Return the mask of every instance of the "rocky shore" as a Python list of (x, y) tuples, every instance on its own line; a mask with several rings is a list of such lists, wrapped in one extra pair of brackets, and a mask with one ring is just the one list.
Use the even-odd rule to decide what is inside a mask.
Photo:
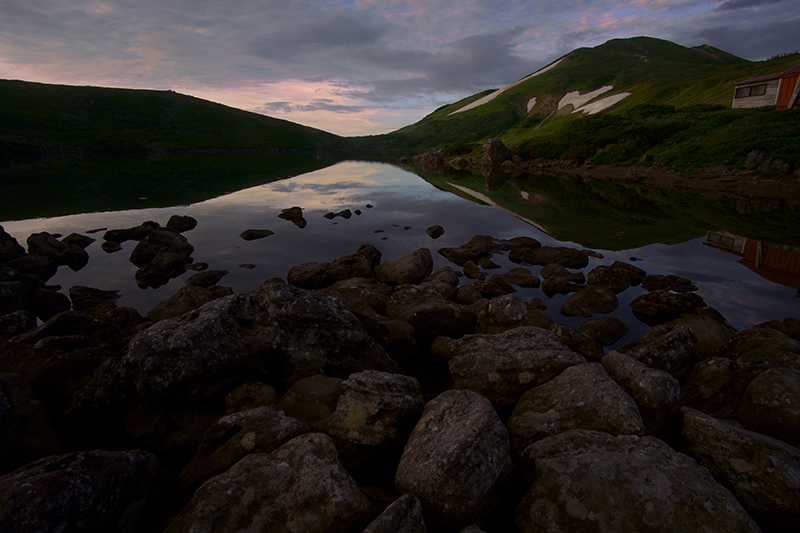
[(594, 179), (610, 181), (628, 186), (643, 186), (684, 190), (696, 192), (709, 196), (735, 196), (769, 198), (788, 201), (792, 206), (800, 202), (800, 167), (792, 169), (791, 165), (760, 150), (753, 150), (742, 162), (741, 168), (730, 168), (719, 166), (701, 169), (692, 173), (671, 170), (657, 164), (651, 165), (640, 164), (623, 166), (595, 165), (588, 161), (532, 159), (526, 159), (516, 156), (497, 139), (492, 139), (482, 148), (486, 153), (480, 158), (469, 156), (445, 157), (442, 152), (431, 152), (420, 154), (409, 160), (404, 158), (402, 163), (412, 162), (427, 170), (440, 170), (446, 166), (456, 170), (468, 169), (501, 171), (508, 175), (529, 174), (556, 175), (569, 178)]
[[(453, 264), (433, 273), (433, 254), (427, 247), (389, 261), (371, 244), (328, 263), (303, 263), (245, 295), (219, 286), (225, 271), (198, 271), (174, 296), (143, 317), (135, 310), (116, 306), (115, 292), (73, 286), (68, 296), (46, 282), (59, 266), (79, 267), (91, 237), (32, 234), (26, 249), (0, 230), (0, 475), (0, 531), (369, 531), (794, 531), (800, 512), (800, 322), (791, 316), (738, 331), (702, 300), (690, 279), (650, 274), (632, 264), (616, 262), (584, 272), (594, 251), (546, 246), (527, 236), (503, 240), (479, 234), (463, 245), (435, 250)], [(181, 234), (193, 221), (175, 217), (163, 229), (153, 224), (106, 232), (104, 248), (127, 239), (139, 241), (134, 251), (141, 286), (157, 286), (192, 267), (191, 246)], [(606, 316), (620, 305), (618, 295), (633, 285), (648, 290), (630, 303), (635, 316), (650, 327), (639, 339), (608, 352), (628, 328), (620, 320)], [(539, 287), (543, 294), (568, 294), (560, 314), (587, 318), (579, 330), (555, 322), (544, 313), (545, 300), (515, 298), (516, 287)], [(491, 259), (500, 253), (519, 266), (504, 272)], [(435, 239), (444, 229), (431, 226), (427, 234)], [(286, 211), (286, 217), (298, 223), (303, 215)]]

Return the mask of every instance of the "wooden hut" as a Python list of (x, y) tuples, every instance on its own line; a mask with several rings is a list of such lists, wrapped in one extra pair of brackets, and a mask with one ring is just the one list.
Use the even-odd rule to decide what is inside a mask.
[(756, 77), (741, 81), (736, 83), (732, 108), (749, 108), (771, 106), (776, 106), (777, 110), (795, 108), (800, 107), (800, 101), (798, 101), (798, 90), (800, 86), (798, 79), (800, 75), (800, 63), (784, 72)]

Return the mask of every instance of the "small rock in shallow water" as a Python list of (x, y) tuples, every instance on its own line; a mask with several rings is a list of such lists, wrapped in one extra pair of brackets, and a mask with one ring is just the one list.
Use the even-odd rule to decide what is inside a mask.
[(250, 270), (254, 269), (257, 265), (250, 263), (245, 263), (239, 265), (240, 268), (244, 268)]
[(274, 234), (271, 230), (265, 229), (249, 229), (242, 232), (239, 236), (246, 241), (250, 241), (264, 238), (270, 236)]
[(434, 239), (437, 239), (444, 234), (444, 228), (439, 225), (435, 225), (428, 227), (425, 231), (427, 235)]

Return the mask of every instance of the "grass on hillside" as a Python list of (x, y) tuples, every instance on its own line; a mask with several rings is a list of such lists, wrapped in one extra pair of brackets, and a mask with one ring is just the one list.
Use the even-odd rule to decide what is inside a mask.
[(729, 109), (719, 106), (699, 105), (683, 107), (639, 105), (621, 114), (597, 114), (568, 122), (556, 131), (530, 138), (516, 145), (515, 150), (525, 157), (565, 160), (591, 161), (596, 164), (618, 165), (635, 163), (644, 158), (646, 162), (663, 163), (673, 168), (690, 171), (719, 165), (741, 168), (748, 153), (753, 150), (765, 150), (772, 158), (781, 158), (796, 167), (800, 164), (800, 146), (797, 142), (797, 133), (800, 129), (800, 113), (795, 111), (776, 111), (770, 108), (748, 109)]

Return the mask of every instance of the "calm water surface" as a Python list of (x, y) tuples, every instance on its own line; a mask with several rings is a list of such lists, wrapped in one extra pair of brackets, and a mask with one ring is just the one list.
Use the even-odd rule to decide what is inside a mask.
[[(195, 249), (193, 260), (208, 263), (209, 268), (230, 271), (219, 285), (230, 286), (237, 292), (252, 291), (268, 278), (285, 277), (290, 266), (311, 261), (326, 262), (354, 252), (362, 244), (374, 244), (383, 254), (383, 261), (395, 259), (423, 246), (432, 249), (436, 270), (447, 265), (457, 268), (435, 252), (438, 248), (461, 245), (478, 233), (502, 239), (528, 235), (547, 245), (581, 246), (559, 241), (503, 209), (470, 201), (438, 188), (414, 174), (397, 167), (381, 163), (343, 162), (323, 169), (247, 189), (192, 205), (73, 215), (53, 218), (0, 222), (22, 245), (30, 233), (44, 231), (66, 235), (72, 232), (82, 233), (99, 228), (127, 228), (151, 219), (165, 225), (170, 215), (190, 215), (199, 221), (195, 229), (184, 234)], [(736, 328), (743, 329), (764, 321), (799, 315), (800, 303), (796, 289), (770, 282), (736, 262), (739, 257), (704, 245), (705, 236), (674, 245), (654, 244), (623, 251), (598, 250), (605, 258), (592, 260), (586, 272), (598, 265), (636, 257), (638, 266), (653, 274), (676, 274), (693, 280), (706, 302), (720, 311)], [(75, 284), (122, 291), (118, 305), (136, 308), (143, 314), (180, 288), (191, 271), (158, 289), (139, 289), (134, 282), (136, 267), (127, 260), (136, 242), (125, 242), (121, 252), (106, 254), (101, 248), (103, 232), (92, 235), (98, 240), (88, 247), (89, 265), (76, 273), (63, 266), (49, 283), (61, 285), (65, 291)], [(614, 313), (633, 329), (622, 342), (633, 340), (647, 327), (634, 318), (627, 304), (644, 291), (636, 286), (619, 295), (621, 307)], [(535, 295), (548, 301), (548, 313), (554, 320), (577, 327), (585, 319), (564, 317), (558, 312), (565, 295), (549, 299), (538, 289), (522, 289), (515, 295), (526, 301)], [(309, 224), (303, 229), (277, 217), (282, 209), (300, 205)], [(238, 234), (249, 228), (270, 229), (276, 233), (264, 239), (246, 242)], [(361, 211), (361, 215), (329, 220), (322, 215), (346, 209)], [(435, 223), (445, 227), (445, 234), (435, 241), (424, 230)], [(517, 266), (501, 255), (493, 259), (503, 267), (499, 274)], [(244, 263), (256, 264), (254, 270), (240, 267)], [(536, 274), (540, 267), (529, 267)]]

